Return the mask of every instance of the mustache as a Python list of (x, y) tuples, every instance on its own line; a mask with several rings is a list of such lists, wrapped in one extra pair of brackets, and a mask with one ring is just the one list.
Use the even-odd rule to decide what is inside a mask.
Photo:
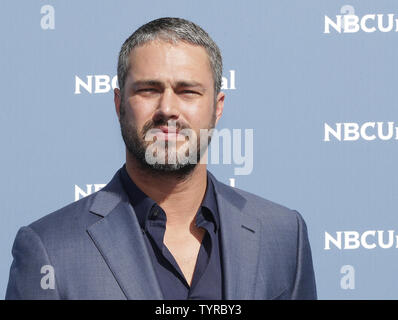
[(150, 120), (145, 123), (141, 131), (143, 138), (149, 130), (157, 128), (161, 126), (175, 127), (178, 131), (185, 129), (191, 129), (189, 125), (182, 121), (169, 120), (163, 119), (160, 119), (156, 120)]

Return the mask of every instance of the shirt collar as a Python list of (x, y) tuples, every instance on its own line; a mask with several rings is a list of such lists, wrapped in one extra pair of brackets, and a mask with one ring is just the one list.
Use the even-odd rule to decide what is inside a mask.
[(215, 225), (215, 229), (217, 230), (219, 226), (219, 217), (217, 203), (216, 199), (214, 186), (212, 180), (212, 178), (211, 180), (208, 173), (207, 175), (207, 186), (206, 190), (205, 195), (202, 202), (201, 207), (207, 208), (210, 213), (210, 216), (213, 221)]
[(120, 175), (123, 186), (128, 195), (130, 202), (133, 207), (138, 219), (140, 225), (143, 230), (145, 227), (145, 223), (152, 208), (156, 203), (156, 202), (146, 195), (133, 181), (128, 174), (128, 173), (124, 164), (120, 171)]
[[(148, 218), (152, 208), (155, 205), (157, 205), (155, 201), (145, 194), (133, 181), (128, 174), (125, 164), (124, 164), (120, 171), (120, 176), (123, 186), (136, 213), (140, 225), (144, 230), (146, 221)], [(217, 230), (219, 226), (219, 217), (217, 204), (215, 194), (214, 186), (208, 174), (207, 175), (207, 186), (205, 194), (200, 209), (206, 208), (208, 210), (198, 210), (198, 213), (201, 213), (205, 219), (210, 219), (214, 222), (215, 226), (215, 230)]]

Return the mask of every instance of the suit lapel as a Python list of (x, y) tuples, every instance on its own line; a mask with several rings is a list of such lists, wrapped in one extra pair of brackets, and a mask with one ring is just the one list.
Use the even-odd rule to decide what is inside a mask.
[(259, 221), (254, 217), (243, 213), (247, 200), (231, 188), (226, 186), (219, 182), (210, 174), (210, 176), (214, 183), (220, 219), (221, 237), (221, 246), (223, 265), (224, 285), (225, 299), (232, 300), (253, 299), (254, 297), (258, 263), (260, 235), (259, 227)]
[[(86, 229), (110, 269), (127, 299), (136, 299), (140, 300), (153, 299), (163, 299), (162, 293), (136, 216), (127, 196), (122, 187), (118, 171), (108, 185), (97, 193), (89, 210), (95, 214), (104, 217)], [(253, 216), (243, 213), (247, 200), (231, 188), (220, 183), (209, 173), (214, 185), (220, 218), (221, 246), (223, 265), (225, 299), (231, 300), (250, 299), (254, 298), (255, 287), (257, 275), (260, 238), (259, 221)]]
[(90, 210), (93, 213), (104, 217), (96, 223), (90, 226), (87, 230), (91, 238), (100, 252), (115, 278), (127, 299), (163, 299), (162, 295), (151, 260), (145, 244), (141, 229), (133, 209), (121, 185), (118, 172), (109, 184), (99, 192), (95, 198)]

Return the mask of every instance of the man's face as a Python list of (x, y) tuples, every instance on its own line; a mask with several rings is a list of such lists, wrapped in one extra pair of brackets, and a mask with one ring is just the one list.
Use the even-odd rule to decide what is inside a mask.
[[(186, 152), (186, 140), (197, 145), (198, 156), (207, 147), (208, 142), (200, 144), (200, 129), (210, 129), (214, 127), (221, 115), (223, 106), (224, 94), (220, 93), (215, 97), (213, 76), (206, 50), (202, 47), (180, 42), (176, 44), (158, 40), (152, 41), (132, 50), (130, 57), (130, 69), (126, 78), (123, 96), (115, 89), (115, 102), (120, 121), (122, 133), (128, 152), (138, 160), (145, 167), (164, 172), (187, 173), (193, 169), (195, 164), (178, 162), (178, 157), (174, 158), (174, 162), (167, 159), (168, 146), (174, 146), (176, 152)], [(144, 140), (149, 131), (157, 128), (154, 141), (163, 141), (165, 146), (166, 164), (149, 165), (145, 156), (146, 148), (154, 142)], [(190, 129), (196, 134), (195, 142), (177, 134), (179, 130), (188, 131), (182, 129)]]

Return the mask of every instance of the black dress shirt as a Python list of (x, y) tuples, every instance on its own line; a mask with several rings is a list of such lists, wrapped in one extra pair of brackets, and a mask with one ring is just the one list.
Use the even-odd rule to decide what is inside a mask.
[[(207, 179), (207, 186), (205, 195), (201, 205), (196, 214), (195, 219), (196, 226), (206, 229), (205, 234), (201, 243), (193, 275), (191, 286), (187, 282), (181, 270), (172, 254), (163, 242), (166, 226), (167, 217), (164, 211), (155, 201), (150, 198), (138, 188), (129, 176), (124, 165), (120, 171), (121, 179), (130, 201), (133, 207), (144, 235), (145, 241), (165, 300), (183, 300), (187, 299), (216, 300), (223, 299), (222, 268), (220, 245), (219, 217), (216, 199), (213, 185), (209, 176)], [(182, 214), (185, 208), (181, 208)]]

